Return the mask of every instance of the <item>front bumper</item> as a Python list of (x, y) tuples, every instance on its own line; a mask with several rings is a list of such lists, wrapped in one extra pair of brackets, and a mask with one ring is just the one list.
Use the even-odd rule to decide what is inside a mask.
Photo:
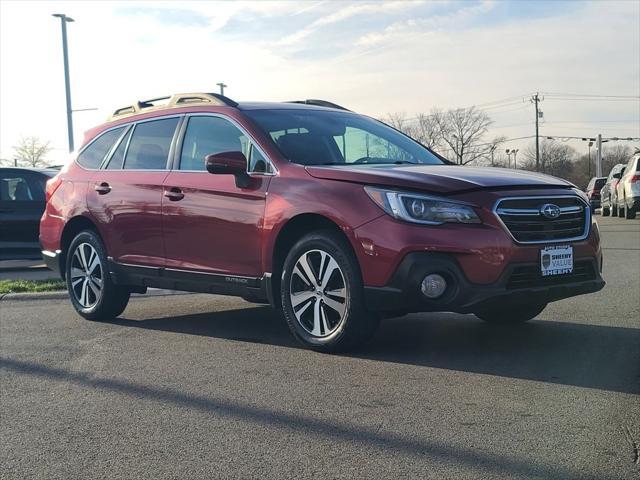
[[(387, 285), (383, 287), (365, 286), (365, 301), (369, 309), (376, 311), (401, 311), (406, 312), (451, 311), (461, 313), (472, 313), (480, 308), (497, 303), (507, 308), (536, 303), (547, 303), (578, 295), (596, 292), (602, 289), (605, 283), (601, 275), (601, 260), (593, 257), (576, 258), (574, 262), (574, 273), (561, 276), (547, 277), (540, 276), (538, 263), (515, 263), (509, 264), (497, 281), (490, 284), (475, 284), (469, 281), (455, 258), (449, 254), (425, 252), (413, 252), (405, 257)], [(440, 298), (433, 300), (427, 299), (420, 291), (421, 280), (430, 273), (438, 273), (447, 280), (448, 288)]]

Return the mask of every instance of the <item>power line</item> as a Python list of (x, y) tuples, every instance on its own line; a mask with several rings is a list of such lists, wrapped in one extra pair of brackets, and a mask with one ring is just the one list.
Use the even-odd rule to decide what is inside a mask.
[(640, 99), (640, 96), (634, 95), (612, 95), (590, 94), (567, 93), (551, 92), (540, 92), (543, 94), (549, 96), (583, 97), (588, 98), (609, 98), (632, 99)]

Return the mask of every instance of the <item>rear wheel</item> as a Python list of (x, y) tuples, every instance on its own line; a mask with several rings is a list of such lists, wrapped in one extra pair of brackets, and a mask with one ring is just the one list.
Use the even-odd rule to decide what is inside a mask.
[(498, 305), (486, 307), (474, 312), (477, 317), (489, 323), (496, 324), (517, 324), (526, 322), (534, 318), (542, 312), (546, 308), (547, 303), (526, 305), (517, 308), (507, 305)]
[(602, 216), (604, 216), (605, 217), (610, 215), (610, 208), (608, 207), (602, 206)]
[(121, 314), (127, 306), (130, 295), (129, 291), (120, 286), (114, 284), (111, 280), (107, 267), (107, 258), (105, 249), (100, 238), (94, 231), (86, 230), (77, 235), (71, 243), (66, 258), (66, 279), (67, 287), (72, 304), (80, 315), (89, 320), (110, 320)]
[(615, 217), (618, 216), (618, 207), (610, 199), (611, 211), (611, 216)]
[(281, 280), (281, 299), (284, 316), (292, 333), (303, 345), (314, 350), (328, 352), (345, 351), (366, 341), (374, 334), (379, 322), (379, 317), (367, 311), (364, 305), (363, 285), (358, 265), (354, 255), (346, 241), (338, 234), (331, 231), (318, 231), (305, 236), (296, 243), (285, 260)]

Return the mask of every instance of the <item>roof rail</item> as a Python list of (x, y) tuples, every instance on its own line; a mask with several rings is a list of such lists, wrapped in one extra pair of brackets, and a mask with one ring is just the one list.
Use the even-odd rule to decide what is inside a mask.
[[(237, 107), (238, 103), (227, 97), (216, 93), (181, 93), (173, 95), (144, 100), (135, 102), (135, 103), (115, 110), (108, 120), (112, 120), (149, 111), (181, 107), (189, 105), (213, 105)], [(157, 103), (165, 100), (169, 100), (164, 103)]]
[(347, 111), (351, 111), (344, 107), (334, 103), (328, 101), (317, 99), (308, 99), (306, 100), (300, 100), (285, 102), (288, 103), (294, 103), (312, 105), (324, 107), (337, 109)]

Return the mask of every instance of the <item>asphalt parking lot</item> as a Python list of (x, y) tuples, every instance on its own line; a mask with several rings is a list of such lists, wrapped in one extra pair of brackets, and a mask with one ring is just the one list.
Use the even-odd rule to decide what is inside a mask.
[(640, 477), (640, 231), (640, 222), (598, 217), (604, 241), (606, 288), (600, 292), (551, 304), (537, 319), (521, 327), (500, 328), (487, 325), (470, 315), (422, 314), (386, 321), (371, 345), (351, 355), (324, 355), (298, 348), (281, 320), (267, 307), (255, 306), (233, 298), (202, 295), (135, 298), (120, 319), (106, 325), (82, 320), (65, 300), (0, 300), (0, 366), (1, 370), (0, 477), (4, 479), (51, 478), (434, 478), (438, 479), (541, 478), (631, 479)]

